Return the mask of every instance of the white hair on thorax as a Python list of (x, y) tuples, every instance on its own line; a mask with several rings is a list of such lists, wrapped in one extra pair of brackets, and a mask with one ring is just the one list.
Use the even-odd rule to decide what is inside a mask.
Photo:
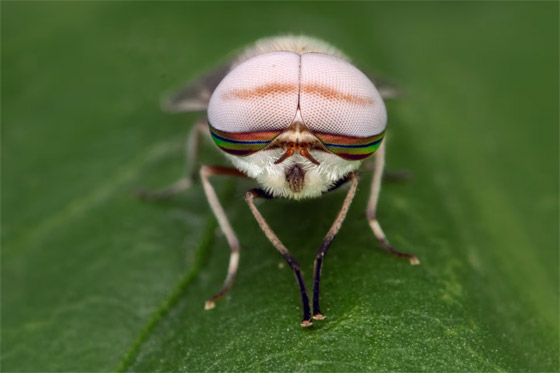
[(249, 59), (262, 54), (280, 51), (290, 51), (301, 55), (307, 53), (322, 53), (330, 55), (346, 61), (350, 62), (350, 58), (337, 48), (322, 40), (303, 35), (285, 35), (281, 36), (261, 38), (241, 52), (231, 65), (232, 68)]

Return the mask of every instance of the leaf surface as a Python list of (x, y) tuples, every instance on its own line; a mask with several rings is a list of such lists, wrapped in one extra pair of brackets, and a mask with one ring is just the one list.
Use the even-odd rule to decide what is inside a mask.
[[(2, 6), (2, 331), (1, 362), (3, 371), (254, 371), (352, 371), (356, 370), (439, 371), (559, 371), (558, 175), (558, 2), (431, 3), (187, 3), (69, 2), (6, 3)], [(166, 115), (157, 108), (162, 93), (228, 58), (228, 52), (259, 37), (283, 32), (301, 32), (321, 37), (344, 49), (359, 65), (400, 84), (406, 94), (389, 104), (388, 168), (413, 171), (414, 179), (407, 183), (384, 183), (378, 216), (390, 241), (401, 250), (418, 254), (422, 264), (415, 267), (386, 256), (378, 247), (364, 217), (372, 164), (365, 163), (357, 197), (326, 258), (323, 272), (322, 303), (327, 318), (308, 329), (301, 329), (299, 296), (293, 275), (258, 228), (243, 199), (244, 192), (255, 185), (248, 181), (213, 180), (243, 246), (239, 274), (232, 292), (211, 311), (203, 311), (204, 301), (220, 288), (227, 267), (228, 246), (207, 206), (200, 184), (164, 203), (142, 203), (129, 195), (138, 186), (159, 187), (175, 181), (184, 171), (183, 141), (196, 115)], [(302, 265), (309, 288), (314, 256), (345, 195), (336, 191), (319, 199), (299, 202), (280, 200), (258, 204), (273, 228)], [(207, 141), (201, 158), (206, 163), (226, 163)]]

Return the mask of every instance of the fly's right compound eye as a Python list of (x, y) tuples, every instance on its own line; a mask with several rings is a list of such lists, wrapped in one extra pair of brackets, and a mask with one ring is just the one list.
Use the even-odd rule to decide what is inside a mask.
[(223, 151), (229, 154), (237, 156), (247, 156), (261, 150), (267, 146), (282, 131), (252, 132), (244, 132), (236, 133), (221, 131), (211, 126), (209, 126), (212, 138), (218, 147)]

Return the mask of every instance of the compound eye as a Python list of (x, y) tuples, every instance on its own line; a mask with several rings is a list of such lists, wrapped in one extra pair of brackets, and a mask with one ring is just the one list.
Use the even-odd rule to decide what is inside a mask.
[(354, 137), (315, 132), (316, 137), (333, 153), (344, 159), (352, 161), (356, 161), (364, 159), (374, 154), (382, 142), (385, 134), (383, 131), (381, 134), (368, 137)]
[(339, 135), (357, 138), (369, 138), (373, 136), (382, 134), (386, 127), (387, 117), (384, 103), (379, 93), (371, 81), (359, 70), (348, 62), (329, 55), (316, 53), (308, 53), (301, 56), (300, 108), (303, 121), (308, 128), (314, 132), (333, 135)]
[(225, 151), (222, 145), (227, 145), (238, 150), (251, 150), (247, 155), (262, 148), (279, 133), (289, 127), (296, 113), (298, 105), (299, 75), (299, 67), (300, 57), (297, 53), (281, 51), (263, 54), (252, 58), (235, 67), (221, 82), (212, 95), (209, 103), (208, 116), (214, 139), (221, 138), (222, 143), (217, 143)]
[(237, 156), (248, 156), (266, 147), (281, 131), (251, 132), (240, 132), (238, 133), (221, 131), (210, 125), (209, 127), (212, 138), (218, 147), (223, 151), (229, 154)]

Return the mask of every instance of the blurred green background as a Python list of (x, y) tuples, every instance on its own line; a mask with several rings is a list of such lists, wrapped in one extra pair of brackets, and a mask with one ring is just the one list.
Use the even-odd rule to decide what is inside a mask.
[[(536, 2), (222, 3), (138, 2), (3, 2), (1, 11), (2, 182), (1, 367), (3, 371), (200, 371), (248, 370), (559, 371), (559, 153), (559, 72), (558, 2)], [(300, 328), (300, 301), (293, 275), (259, 230), (242, 197), (252, 183), (218, 178), (214, 181), (243, 245), (239, 276), (231, 294), (211, 311), (203, 311), (203, 302), (222, 285), (229, 252), (198, 184), (182, 195), (163, 203), (144, 203), (131, 198), (130, 191), (139, 186), (158, 187), (172, 183), (184, 170), (183, 143), (196, 114), (168, 116), (158, 109), (162, 94), (222, 62), (234, 50), (260, 37), (289, 32), (321, 37), (346, 51), (359, 66), (397, 82), (407, 93), (389, 104), (388, 168), (412, 170), (413, 182), (383, 185), (379, 216), (389, 238), (397, 248), (417, 254), (423, 263), (414, 267), (385, 255), (378, 247), (363, 215), (371, 178), (366, 166), (360, 190), (324, 264), (322, 298), (327, 319), (308, 330)], [(261, 210), (302, 265), (309, 285), (314, 255), (345, 194), (335, 193), (320, 199), (300, 202), (267, 201)], [(226, 163), (208, 142), (201, 157), (205, 163)]]

